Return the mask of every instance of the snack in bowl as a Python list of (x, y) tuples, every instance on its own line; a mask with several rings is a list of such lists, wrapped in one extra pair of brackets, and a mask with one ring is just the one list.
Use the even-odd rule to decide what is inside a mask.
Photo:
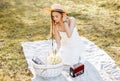
[(55, 52), (57, 51), (50, 51), (52, 52), (47, 52), (47, 54), (45, 53), (44, 55), (44, 52), (42, 57), (41, 55), (36, 57), (36, 58), (31, 59), (30, 62), (32, 62), (33, 69), (32, 67), (33, 70), (34, 68), (35, 77), (36, 75), (44, 78), (49, 77), (55, 77), (59, 75), (60, 75), (63, 70), (63, 66), (62, 61), (60, 54), (60, 52), (58, 53)]
[(51, 52), (50, 53), (47, 59), (48, 64), (52, 64), (53, 65), (61, 63), (62, 61), (60, 54), (56, 53), (56, 50), (54, 50)]

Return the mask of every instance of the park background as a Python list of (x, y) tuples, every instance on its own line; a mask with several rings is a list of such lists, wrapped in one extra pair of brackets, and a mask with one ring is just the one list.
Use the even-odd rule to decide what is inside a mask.
[(27, 66), (27, 64), (26, 60), (24, 56), (23, 50), (21, 46), (21, 42), (47, 40), (49, 36), (50, 24), (50, 14), (44, 12), (43, 8), (48, 7), (49, 7), (54, 3), (60, 3), (68, 13), (69, 16), (72, 16), (76, 18), (76, 25), (78, 29), (79, 33), (79, 35), (85, 37), (96, 44), (97, 45), (106, 52), (115, 60), (116, 64), (120, 67), (120, 0), (0, 0), (0, 81), (30, 81), (32, 75)]

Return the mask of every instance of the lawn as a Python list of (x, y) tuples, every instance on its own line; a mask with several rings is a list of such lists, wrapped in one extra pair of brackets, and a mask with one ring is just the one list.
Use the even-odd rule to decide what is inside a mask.
[(80, 36), (83, 36), (90, 40), (100, 47), (100, 48), (104, 50), (115, 60), (116, 64), (120, 67), (120, 0), (65, 0), (63, 3), (63, 0), (55, 0), (57, 1), (51, 0), (4, 0), (0, 0), (0, 81), (30, 81), (30, 80), (32, 76), (31, 72), (28, 70), (27, 63), (25, 59), (21, 45), (21, 42), (30, 41), (43, 40), (48, 39), (49, 35), (50, 23), (50, 14), (47, 13), (43, 11), (43, 8), (48, 7), (49, 7), (54, 3), (59, 3), (63, 5), (69, 16), (74, 16), (76, 19), (76, 23), (79, 33)]

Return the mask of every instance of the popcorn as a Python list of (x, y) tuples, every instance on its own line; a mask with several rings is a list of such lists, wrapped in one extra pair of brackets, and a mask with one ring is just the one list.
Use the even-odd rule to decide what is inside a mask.
[(56, 50), (53, 50), (53, 52), (51, 52), (47, 59), (48, 63), (48, 64), (52, 64), (52, 65), (61, 63), (62, 61), (61, 56), (58, 54), (56, 54)]

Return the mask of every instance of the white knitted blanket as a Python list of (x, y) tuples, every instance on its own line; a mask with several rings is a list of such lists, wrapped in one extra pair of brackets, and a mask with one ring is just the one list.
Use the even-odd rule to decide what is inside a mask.
[(85, 73), (82, 75), (75, 78), (70, 77), (68, 73), (65, 71), (63, 71), (61, 75), (57, 77), (51, 78), (41, 78), (40, 76), (36, 76), (30, 62), (28, 61), (31, 59), (35, 56), (39, 56), (38, 55), (47, 53), (52, 47), (51, 48), (52, 44), (51, 46), (51, 40), (45, 40), (30, 42), (24, 42), (20, 43), (22, 44), (24, 54), (28, 64), (28, 67), (31, 71), (34, 76), (31, 80), (34, 81), (120, 81), (120, 68), (118, 67), (117, 66), (111, 57), (104, 51), (94, 44), (94, 43), (83, 37), (81, 37), (82, 42), (83, 41), (87, 48), (86, 47), (84, 56), (86, 60), (85, 63)]

